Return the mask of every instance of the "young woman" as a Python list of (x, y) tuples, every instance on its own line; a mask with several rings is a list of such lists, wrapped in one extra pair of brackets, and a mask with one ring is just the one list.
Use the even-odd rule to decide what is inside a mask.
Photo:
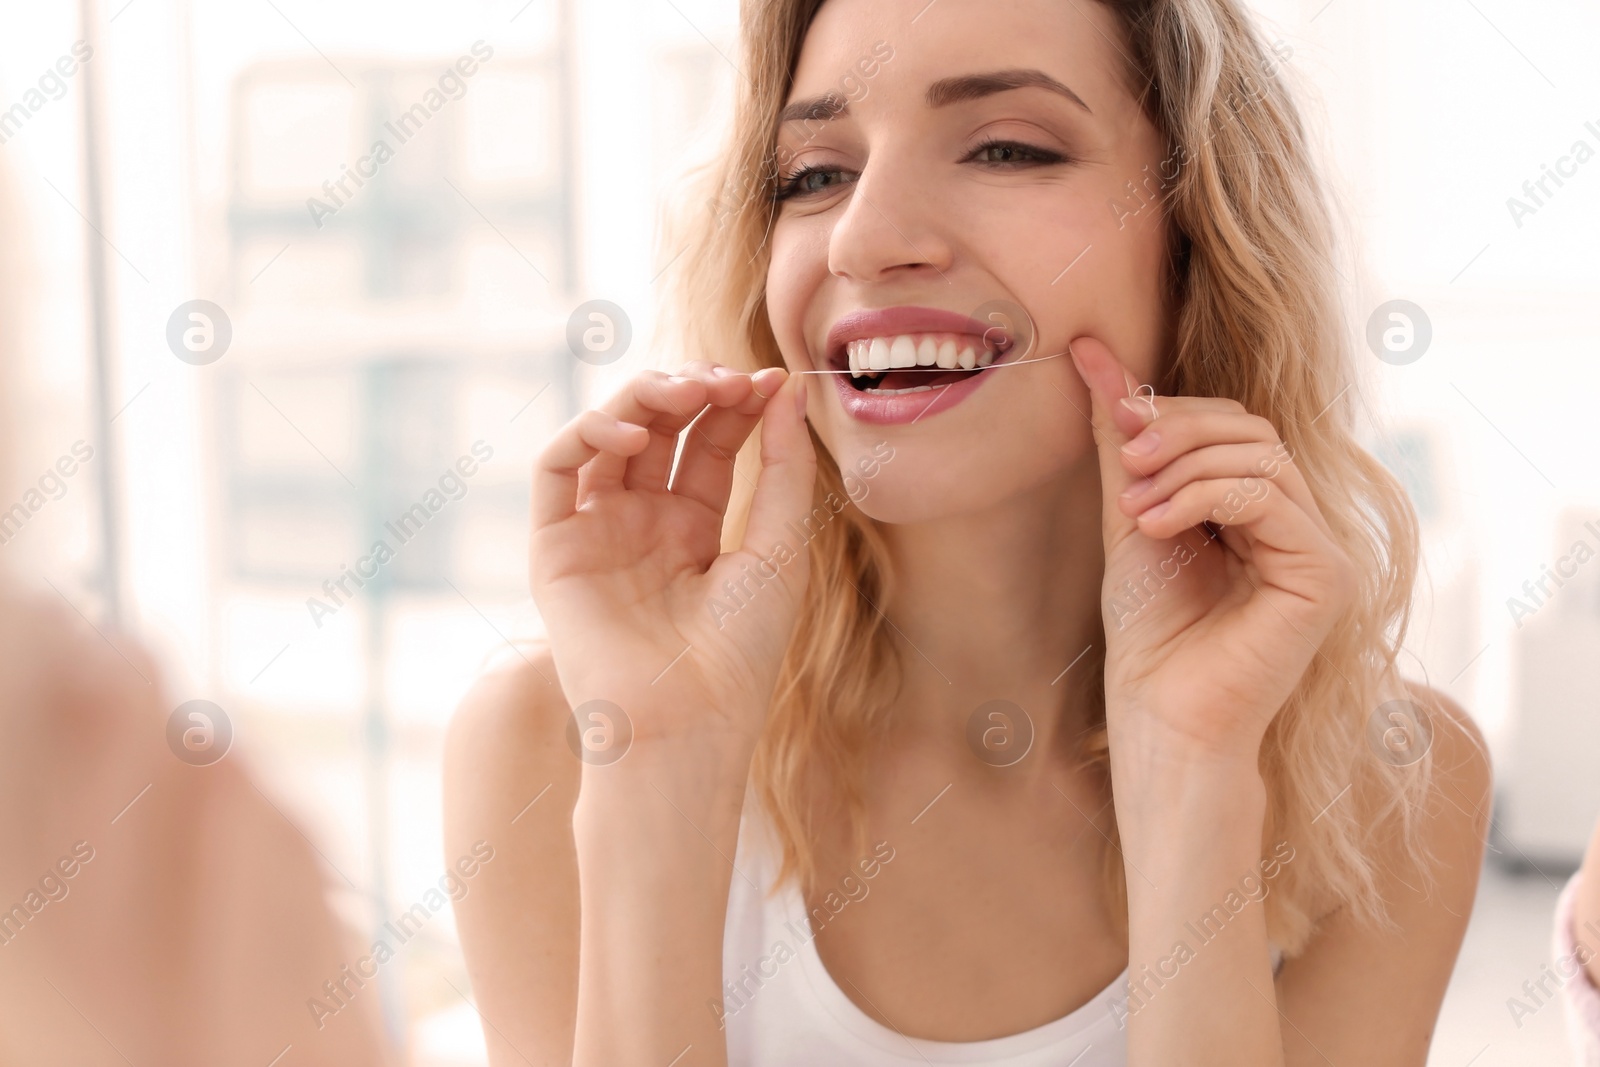
[(447, 847), (487, 837), (498, 852), (457, 915), (494, 1062), (585, 1065), (1042, 1064), (1421, 1065), (1475, 895), (1491, 784), (1480, 736), (1459, 706), (1395, 673), (1417, 559), (1415, 519), (1401, 488), (1353, 439), (1353, 375), (1322, 190), (1283, 73), (1235, 0), (748, 0), (734, 135), (686, 235), (676, 306), (693, 359), (674, 376), (647, 371), (555, 436), (533, 474), (532, 587), (549, 635), (519, 669), (484, 678), (458, 712), (446, 756)]

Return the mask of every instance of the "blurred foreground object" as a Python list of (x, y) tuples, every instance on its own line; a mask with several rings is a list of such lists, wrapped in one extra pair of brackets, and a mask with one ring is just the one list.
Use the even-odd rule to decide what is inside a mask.
[(361, 953), (328, 907), (320, 864), (308, 841), (255, 786), (234, 754), (200, 767), (180, 760), (168, 743), (169, 704), (152, 659), (126, 639), (112, 647), (65, 603), (26, 595), (0, 575), (0, 891), (0, 1065), (222, 1065), (388, 1065), (398, 1061), (382, 1042), (376, 993), (352, 997), (337, 1014), (313, 1013), (307, 1005)]

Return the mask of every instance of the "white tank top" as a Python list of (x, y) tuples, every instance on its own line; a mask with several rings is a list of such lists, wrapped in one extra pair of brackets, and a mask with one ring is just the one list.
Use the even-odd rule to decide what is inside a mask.
[[(723, 958), (724, 992), (722, 1004), (707, 1006), (723, 1020), (730, 1067), (903, 1067), (933, 1064), (963, 1064), (990, 1067), (1126, 1067), (1127, 970), (1089, 1001), (1067, 1015), (1024, 1032), (973, 1042), (948, 1042), (911, 1038), (883, 1025), (861, 1010), (832, 979), (815, 948), (810, 918), (799, 889), (793, 880), (769, 900), (764, 898), (780, 864), (777, 840), (752, 790), (745, 803), (731, 879)], [(1274, 971), (1282, 956), (1273, 946)]]

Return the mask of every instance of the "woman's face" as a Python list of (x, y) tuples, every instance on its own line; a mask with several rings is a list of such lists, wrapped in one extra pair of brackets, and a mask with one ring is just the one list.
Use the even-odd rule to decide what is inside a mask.
[[(768, 311), (779, 346), (791, 371), (847, 366), (851, 347), (868, 364), (916, 350), (937, 367), (969, 348), (981, 363), (987, 326), (1009, 324), (1008, 305), (1024, 308), (1035, 325), (1031, 357), (1063, 352), (1077, 336), (1098, 337), (1142, 382), (1154, 379), (1167, 336), (1162, 281), (1167, 242), (1157, 202), (1163, 177), (1171, 177), (1162, 139), (1122, 80), (1123, 33), (1108, 10), (1090, 0), (827, 0), (806, 35), (788, 105), (815, 102), (810, 115), (781, 123), (776, 150), (781, 198), (769, 236)], [(919, 371), (884, 374), (882, 391), (858, 391), (849, 375), (812, 376), (809, 420), (845, 473), (878, 461), (857, 504), (870, 516), (888, 522), (910, 522), (982, 509), (1067, 474), (1092, 455), (1088, 391), (1065, 355), (1060, 359), (966, 375)], [(997, 362), (1024, 358), (1016, 345)]]

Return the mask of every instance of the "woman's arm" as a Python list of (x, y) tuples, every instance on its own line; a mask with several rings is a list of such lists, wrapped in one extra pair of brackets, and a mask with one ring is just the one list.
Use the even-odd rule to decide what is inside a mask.
[[(726, 1064), (720, 1017), (722, 932), (748, 768), (809, 575), (806, 553), (794, 554), (732, 623), (710, 610), (720, 591), (789, 538), (788, 523), (810, 507), (817, 465), (805, 421), (804, 379), (771, 367), (751, 377), (695, 360), (678, 375), (641, 371), (601, 407), (582, 412), (553, 437), (534, 464), (530, 585), (549, 636), (547, 653), (509, 688), (497, 682), (463, 709), (449, 759), (450, 847), (510, 838), (509, 860), (461, 909), (463, 942), (482, 992), (485, 1027), (506, 1063), (537, 1054), (546, 1062), (595, 1067)], [(741, 548), (724, 553), (719, 545), (734, 476), (732, 457), (760, 423), (761, 465)], [(547, 786), (555, 800), (539, 807)]]
[(1283, 1063), (1263, 910), (1248, 898), (1261, 887), (1261, 843), (1267, 793), (1253, 761), (1238, 765), (1196, 763), (1184, 752), (1142, 745), (1125, 734), (1113, 741), (1111, 752), (1129, 907), (1129, 983), (1127, 1011), (1130, 1063), (1250, 1064), (1254, 1067)]
[[(1399, 935), (1359, 925), (1344, 911), (1325, 920), (1302, 955), (1285, 962), (1275, 982), (1269, 968), (1263, 907), (1248, 901), (1252, 887), (1266, 885), (1260, 861), (1264, 790), (1253, 767), (1211, 768), (1163, 762), (1157, 753), (1146, 753), (1144, 787), (1129, 788), (1142, 807), (1125, 815), (1119, 802), (1129, 889), (1131, 1018), (1147, 1012), (1149, 1026), (1130, 1028), (1130, 1055), (1137, 1035), (1149, 1062), (1228, 1062), (1308, 1066), (1357, 1062), (1367, 1067), (1422, 1067), (1475, 898), (1488, 821), (1492, 777), (1480, 733), (1463, 710), (1441, 694), (1435, 694), (1450, 716), (1434, 727), (1435, 788), (1427, 807), (1427, 841), (1437, 861), (1434, 895), (1424, 898), (1413, 861), (1397, 845), (1379, 854), (1379, 886)], [(1248, 1044), (1259, 1035), (1271, 1035), (1264, 1043)], [(1174, 951), (1180, 941), (1191, 951)]]
[(574, 1064), (584, 1067), (624, 1064), (725, 1067), (726, 1040), (721, 1028), (723, 934), (750, 749), (735, 746), (716, 756), (701, 738), (637, 745), (613, 766), (585, 766), (583, 788), (574, 823), (582, 887), (582, 938)]
[(484, 840), (495, 849), (454, 911), (493, 1066), (636, 1063), (725, 1064), (721, 1019), (723, 931), (749, 753), (730, 751), (725, 775), (708, 774), (705, 742), (691, 739), (696, 751), (670, 751), (664, 741), (631, 747), (614, 765), (582, 764), (567, 744), (568, 713), (549, 654), (543, 647), (527, 652), (528, 665), (489, 674), (475, 685), (451, 722), (445, 753), (445, 841), (447, 862)]
[(547, 648), (527, 650), (525, 663), (486, 675), (474, 685), (451, 720), (443, 753), (445, 862), (471, 853), (475, 842), (486, 841), (494, 850), (494, 860), (481, 866), (466, 896), (453, 904), (463, 952), (493, 1067), (563, 1067), (571, 1063), (578, 979), (578, 872), (571, 821), (579, 786), (579, 764), (563, 741), (569, 716)]
[[(1269, 977), (1263, 910), (1236, 905), (1261, 859), (1265, 793), (1257, 768), (1263, 738), (1360, 590), (1356, 566), (1337, 540), (1275, 426), (1231, 399), (1134, 395), (1143, 387), (1101, 341), (1081, 336), (1068, 347), (1090, 391), (1100, 460), (1106, 577), (1106, 724), (1129, 896), (1130, 979), (1150, 983), (1149, 1004), (1129, 998), (1129, 1064), (1299, 1064), (1349, 1062), (1380, 1067), (1420, 1067), (1475, 894), (1488, 818), (1489, 768), (1477, 731), (1454, 705), (1436, 728), (1437, 787), (1427, 814), (1443, 892), (1424, 901), (1399, 888), (1418, 877), (1397, 845), (1378, 859), (1379, 890), (1393, 905), (1403, 938), (1377, 936), (1332, 919), (1318, 948), (1283, 968), (1281, 1003)], [(1124, 587), (1148, 594), (1150, 606), (1131, 620), (1117, 608)], [(1183, 564), (1181, 578), (1150, 581), (1170, 559)]]
[[(1149, 807), (1125, 815), (1119, 802), (1129, 894), (1130, 946), (1130, 1063), (1136, 1035), (1150, 1046), (1140, 1049), (1149, 1062), (1230, 1062), (1308, 1067), (1357, 1062), (1367, 1067), (1423, 1067), (1439, 1009), (1470, 917), (1483, 855), (1491, 792), (1490, 768), (1479, 731), (1459, 705), (1436, 693), (1450, 717), (1434, 726), (1435, 789), (1428, 805), (1427, 839), (1438, 862), (1434, 894), (1424, 899), (1412, 860), (1397, 847), (1380, 854), (1379, 886), (1399, 936), (1359, 925), (1343, 911), (1324, 921), (1303, 954), (1284, 963), (1275, 983), (1269, 968), (1263, 907), (1253, 902), (1238, 908), (1245, 876), (1263, 885), (1260, 848), (1264, 793), (1254, 769), (1165, 766), (1152, 752), (1142, 793)], [(1205, 915), (1215, 916), (1214, 927), (1199, 928)], [(1266, 1044), (1247, 1044), (1262, 1033), (1271, 1035)], [(1131, 1021), (1147, 1013), (1148, 1030)], [(1180, 941), (1193, 952), (1174, 951)]]
[(669, 751), (660, 744), (633, 746), (613, 765), (582, 764), (566, 742), (570, 717), (547, 648), (525, 652), (529, 664), (487, 675), (475, 685), (451, 722), (445, 752), (445, 842), (447, 863), (484, 841), (495, 849), (454, 911), (493, 1067), (632, 1063), (725, 1064), (721, 1029), (722, 938), (749, 753), (732, 753), (725, 777), (706, 773), (706, 744), (691, 740), (697, 751)]

